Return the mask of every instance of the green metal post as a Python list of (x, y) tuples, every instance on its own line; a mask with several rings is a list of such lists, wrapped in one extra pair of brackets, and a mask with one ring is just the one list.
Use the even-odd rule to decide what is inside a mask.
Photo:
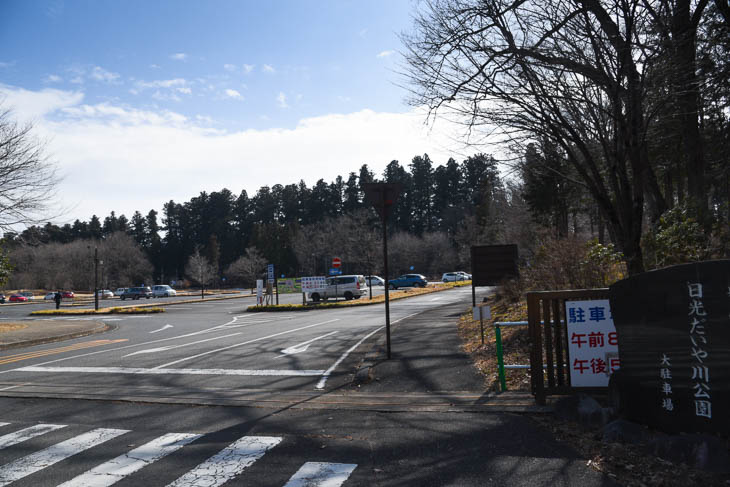
[(505, 376), (504, 368), (503, 351), (501, 334), (501, 330), (499, 325), (495, 325), (496, 351), (497, 355), (498, 367), (498, 375), (502, 392), (507, 391)]

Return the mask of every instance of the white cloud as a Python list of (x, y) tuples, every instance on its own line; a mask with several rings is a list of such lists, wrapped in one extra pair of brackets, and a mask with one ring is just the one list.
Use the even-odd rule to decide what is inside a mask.
[(62, 81), (62, 78), (59, 76), (54, 74), (50, 74), (45, 77), (43, 81), (47, 83), (57, 83)]
[(187, 85), (187, 81), (182, 78), (177, 78), (173, 79), (164, 80), (144, 81), (139, 81), (136, 83), (138, 87), (143, 88), (172, 88), (179, 87)]
[(256, 65), (247, 64), (243, 64), (243, 67), (242, 65), (245, 74), (250, 74), (253, 70), (255, 66)]
[[(295, 127), (258, 130), (223, 131), (215, 128), (215, 120), (203, 117), (188, 118), (172, 111), (143, 110), (110, 104), (84, 104), (82, 93), (47, 89), (36, 92), (0, 85), (0, 93), (4, 93), (24, 119), (34, 118), (39, 135), (49, 141), (48, 152), (66, 175), (58, 188), (62, 206), (75, 208), (64, 218), (88, 220), (92, 214), (107, 215), (112, 211), (130, 217), (136, 211), (160, 210), (165, 201), (184, 202), (204, 191), (218, 191), (227, 186), (235, 195), (244, 189), (253, 195), (262, 185), (297, 183), (301, 178), (310, 186), (322, 177), (326, 182), (356, 170), (365, 162), (378, 176), (394, 158), (405, 165), (416, 155), (426, 153), (438, 164), (444, 164), (450, 156), (465, 157), (450, 139), (456, 132), (438, 126), (430, 129), (424, 125), (424, 113), (414, 111), (403, 113), (380, 113), (369, 110), (343, 114), (328, 114), (300, 120)], [(130, 178), (131, 173), (145, 176)]]
[(98, 66), (97, 66), (92, 69), (90, 76), (92, 79), (109, 83), (116, 83), (120, 75), (116, 73), (108, 71)]
[(235, 72), (237, 68), (236, 67), (234, 64), (224, 64), (223, 67), (226, 71), (233, 72)]
[(174, 60), (185, 61), (187, 58), (189, 56), (185, 53), (175, 53), (171, 55), (170, 54), (170, 58)]
[(225, 92), (226, 97), (236, 99), (243, 100), (243, 96), (237, 91), (233, 89), (226, 89)]
[(274, 67), (268, 64), (264, 64), (262, 68), (263, 71), (267, 73), (275, 73), (275, 71), (276, 71)]
[(287, 99), (286, 95), (282, 92), (280, 92), (277, 96), (276, 100), (279, 107), (282, 108), (288, 108), (289, 106), (287, 103)]
[(13, 66), (15, 65), (15, 61), (9, 62), (4, 62), (0, 61), (0, 69), (8, 68)]
[(84, 80), (82, 76), (76, 76), (71, 79), (70, 80), (71, 83), (76, 84), (83, 84)]
[(155, 64), (151, 64), (149, 67), (153, 69), (160, 69), (161, 67), (159, 65)]
[(388, 57), (395, 53), (395, 51), (391, 50), (387, 50), (379, 53), (376, 57), (379, 58), (383, 58)]
[(192, 92), (191, 88), (187, 87), (181, 87), (176, 90), (181, 93), (190, 95)]
[(368, 32), (368, 29), (366, 28), (364, 28), (360, 30), (358, 34), (360, 38), (365, 38)]

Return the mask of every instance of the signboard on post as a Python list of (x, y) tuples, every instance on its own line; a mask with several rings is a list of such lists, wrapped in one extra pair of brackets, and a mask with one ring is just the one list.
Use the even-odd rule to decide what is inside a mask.
[(301, 278), (281, 278), (277, 280), (277, 288), (279, 293), (298, 293), (302, 292)]
[(618, 369), (620, 365), (618, 349), (618, 339), (611, 312), (609, 300), (591, 300), (589, 301), (566, 301), (568, 356), (570, 372), (570, 382), (572, 387), (608, 387), (609, 377), (611, 373)]
[(332, 267), (335, 268), (340, 268), (342, 263), (341, 259), (338, 257), (334, 257), (332, 260)]
[(516, 244), (511, 244), (507, 245), (471, 246), (471, 260), (472, 278), (473, 286), (489, 286), (496, 285), (505, 278), (518, 276), (518, 248)]
[(313, 277), (301, 277), (301, 290), (306, 293), (318, 289), (323, 289), (326, 285), (326, 277), (322, 276), (317, 276)]
[(256, 281), (257, 289), (256, 298), (257, 296), (257, 305), (259, 306), (263, 305), (263, 280), (260, 279)]
[(272, 264), (268, 264), (267, 269), (267, 279), (269, 283), (273, 283), (275, 278), (274, 269), (274, 265)]
[(330, 268), (329, 271), (329, 275), (341, 275), (342, 273), (341, 269), (337, 268)]

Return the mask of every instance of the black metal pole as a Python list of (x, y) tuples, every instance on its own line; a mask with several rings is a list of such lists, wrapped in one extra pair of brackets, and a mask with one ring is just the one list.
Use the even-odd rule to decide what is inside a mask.
[(99, 310), (98, 281), (98, 249), (99, 248), (95, 247), (94, 258), (94, 294), (95, 310)]
[(390, 327), (389, 304), (389, 279), (388, 262), (387, 239), (387, 215), (384, 211), (383, 220), (383, 242), (384, 262), (385, 296), (386, 335), (387, 349), (387, 359), (391, 359), (391, 332)]

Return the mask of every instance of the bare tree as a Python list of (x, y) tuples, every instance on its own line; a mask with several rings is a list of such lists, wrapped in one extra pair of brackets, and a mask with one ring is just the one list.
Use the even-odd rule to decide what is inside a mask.
[(474, 135), (498, 127), (502, 141), (518, 146), (522, 152), (527, 143), (543, 138), (561, 147), (578, 176), (576, 182), (585, 186), (595, 200), (608, 226), (610, 235), (626, 256), (631, 273), (644, 270), (640, 244), (645, 201), (654, 219), (667, 208), (647, 153), (646, 131), (653, 108), (648, 106), (646, 71), (657, 55), (645, 42), (652, 26), (649, 11), (640, 7), (640, 0), (526, 0), (435, 0), (424, 2), (426, 7), (416, 21), (417, 34), (403, 37), (407, 48), (408, 76), (413, 84), (412, 104), (428, 106), (432, 115), (449, 111)]
[(196, 247), (195, 251), (188, 260), (185, 270), (185, 272), (193, 281), (201, 286), (201, 298), (204, 298), (204, 287), (212, 281), (216, 274), (216, 270), (207, 257), (206, 257), (200, 253), (200, 249)]
[(245, 250), (244, 255), (240, 257), (230, 264), (226, 270), (226, 274), (231, 278), (252, 288), (256, 281), (264, 271), (266, 266), (267, 261), (260, 251), (255, 247), (251, 247)]
[(41, 218), (48, 219), (47, 211), (55, 194), (54, 190), (59, 180), (54, 166), (45, 155), (44, 145), (32, 135), (32, 124), (20, 125), (12, 119), (10, 111), (0, 107), (0, 230), (7, 231), (16, 225), (27, 225), (40, 223)]

